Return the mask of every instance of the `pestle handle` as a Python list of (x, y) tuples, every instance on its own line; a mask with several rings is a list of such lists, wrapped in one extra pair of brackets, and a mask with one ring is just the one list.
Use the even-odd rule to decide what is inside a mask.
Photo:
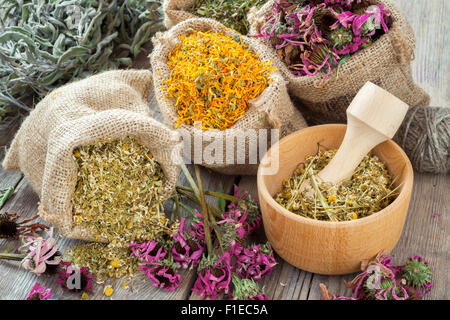
[(330, 162), (318, 175), (322, 181), (337, 183), (349, 178), (362, 160), (373, 148), (382, 142), (392, 138), (400, 126), (408, 110), (408, 105), (390, 93), (371, 82), (367, 82), (360, 90), (351, 103), (347, 110), (347, 129), (342, 143), (336, 154)]

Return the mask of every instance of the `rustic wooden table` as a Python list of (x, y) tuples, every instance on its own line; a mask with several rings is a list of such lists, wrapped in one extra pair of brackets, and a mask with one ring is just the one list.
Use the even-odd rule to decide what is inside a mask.
[[(427, 258), (433, 271), (434, 287), (426, 299), (449, 299), (449, 272), (450, 268), (449, 231), (449, 202), (450, 179), (448, 175), (436, 175), (416, 173), (413, 192), (406, 223), (400, 240), (392, 253), (395, 263), (402, 263), (411, 255), (418, 254)], [(450, 2), (445, 0), (397, 0), (415, 30), (417, 43), (416, 58), (413, 64), (414, 79), (432, 96), (431, 105), (449, 107), (448, 71), (448, 34), (450, 30), (444, 22), (446, 16), (450, 15)], [(271, 299), (316, 300), (321, 298), (319, 283), (325, 283), (331, 291), (339, 295), (351, 293), (344, 285), (343, 280), (351, 280), (355, 275), (335, 276), (326, 276), (299, 270), (277, 257), (278, 265), (273, 273), (263, 280), (266, 296)], [(155, 288), (147, 281), (137, 278), (129, 283), (130, 289), (122, 288), (120, 279), (112, 283), (116, 290), (110, 298), (105, 297), (102, 285), (95, 286), (90, 299), (197, 299), (191, 292), (196, 274), (195, 270), (187, 270), (182, 273), (182, 282), (179, 288), (171, 293)], [(0, 261), (0, 299), (24, 299), (36, 281), (52, 288), (57, 299), (80, 299), (79, 295), (66, 294), (56, 283), (53, 278), (37, 277), (29, 272), (19, 268), (17, 262)], [(20, 172), (7, 172), (0, 168), (0, 189), (10, 186), (16, 187), (16, 192), (0, 212), (16, 212), (23, 217), (30, 217), (36, 214), (39, 198)], [(247, 176), (224, 176), (202, 168), (202, 175), (206, 189), (217, 190), (222, 186), (225, 191), (231, 192), (234, 184), (256, 196), (256, 178)], [(20, 125), (17, 121), (0, 131), (0, 161), (4, 156), (4, 147), (8, 145)], [(18, 248), (21, 242), (0, 240), (0, 251), (10, 248)], [(76, 241), (61, 238), (60, 243), (62, 251), (69, 246), (73, 245)], [(162, 119), (157, 105), (154, 101), (151, 106), (156, 118)], [(136, 67), (147, 67), (142, 58)], [(181, 176), (179, 183), (188, 185)], [(264, 233), (261, 229), (259, 237), (264, 238)]]

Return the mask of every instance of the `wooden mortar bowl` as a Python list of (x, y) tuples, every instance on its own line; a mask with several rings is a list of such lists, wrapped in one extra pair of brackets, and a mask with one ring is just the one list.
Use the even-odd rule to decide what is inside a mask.
[[(352, 273), (360, 270), (361, 260), (370, 259), (377, 255), (381, 250), (391, 251), (399, 240), (406, 218), (413, 185), (413, 169), (407, 156), (399, 146), (391, 140), (386, 141), (374, 148), (373, 153), (386, 164), (393, 178), (400, 175), (395, 184), (402, 183), (397, 198), (386, 208), (370, 216), (352, 221), (337, 222), (321, 221), (303, 217), (292, 213), (278, 204), (273, 198), (281, 189), (283, 179), (290, 178), (297, 165), (305, 159), (305, 155), (317, 153), (318, 143), (327, 148), (338, 148), (342, 142), (346, 129), (346, 125), (331, 124), (310, 127), (291, 134), (281, 140), (268, 151), (262, 160), (257, 175), (258, 192), (266, 236), (279, 256), (296, 267), (314, 273), (332, 275)], [(276, 158), (273, 153), (279, 146), (279, 166), (276, 174), (267, 174), (267, 168), (265, 164)]]

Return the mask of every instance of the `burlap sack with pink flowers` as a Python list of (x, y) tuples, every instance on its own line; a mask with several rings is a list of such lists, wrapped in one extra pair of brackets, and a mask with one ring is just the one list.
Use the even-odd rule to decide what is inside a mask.
[(74, 225), (71, 201), (76, 182), (77, 166), (72, 155), (75, 148), (104, 140), (109, 141), (121, 138), (131, 137), (150, 150), (162, 168), (165, 176), (164, 185), (166, 198), (170, 195), (175, 188), (178, 177), (177, 161), (181, 160), (182, 144), (179, 135), (150, 117), (149, 112), (150, 91), (152, 84), (152, 73), (147, 70), (122, 70), (105, 72), (64, 86), (47, 95), (36, 107), (25, 120), (16, 135), (5, 157), (3, 165), (6, 170), (20, 170), (40, 197), (39, 214), (43, 219), (57, 227), (64, 236), (78, 239), (93, 240), (92, 235), (82, 227)]
[[(327, 80), (323, 81), (325, 73), (321, 72), (314, 76), (305, 76), (299, 77), (292, 74), (286, 65), (278, 59), (275, 50), (271, 47), (267, 46), (276, 65), (287, 81), (290, 93), (299, 99), (301, 104), (308, 109), (301, 112), (313, 123), (320, 123), (346, 122), (346, 110), (356, 94), (366, 82), (370, 81), (387, 90), (405, 102), (411, 107), (429, 105), (430, 97), (419, 87), (414, 82), (411, 72), (411, 62), (414, 58), (415, 40), (414, 33), (405, 16), (391, 0), (379, 0), (380, 3), (390, 10), (393, 23), (388, 32), (375, 41), (372, 45), (355, 53), (340, 67), (339, 72), (335, 68)], [(250, 24), (249, 36), (259, 34), (262, 27), (273, 10), (273, 0), (269, 0), (261, 9), (250, 11), (248, 17)], [(264, 38), (258, 38), (260, 42), (265, 43)]]
[[(250, 106), (243, 117), (236, 122), (232, 127), (222, 131), (205, 130), (184, 124), (180, 125), (176, 130), (183, 136), (185, 154), (191, 161), (225, 174), (248, 175), (256, 174), (259, 161), (266, 150), (262, 150), (264, 146), (270, 147), (272, 142), (293, 132), (306, 127), (307, 125), (303, 117), (291, 102), (286, 86), (286, 82), (278, 71), (271, 71), (270, 76), (272, 81), (259, 97), (248, 102)], [(167, 123), (171, 128), (176, 128), (178, 114), (172, 98), (168, 97), (165, 91), (165, 81), (170, 77), (170, 70), (167, 64), (167, 58), (170, 52), (180, 43), (179, 36), (195, 30), (210, 30), (221, 31), (230, 36), (237, 35), (234, 31), (226, 28), (220, 23), (210, 19), (194, 18), (183, 21), (164, 33), (158, 33), (153, 39), (154, 47), (151, 57), (154, 83), (160, 85), (155, 85), (155, 96)], [(271, 59), (265, 45), (253, 39), (242, 36), (242, 40), (262, 61)]]

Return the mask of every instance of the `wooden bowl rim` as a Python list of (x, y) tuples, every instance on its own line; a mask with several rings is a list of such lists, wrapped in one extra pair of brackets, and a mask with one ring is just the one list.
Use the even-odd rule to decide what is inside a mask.
[(283, 215), (288, 219), (292, 219), (304, 224), (332, 229), (361, 226), (375, 222), (392, 212), (396, 212), (397, 208), (408, 199), (409, 192), (412, 190), (414, 173), (413, 175), (413, 169), (409, 158), (400, 146), (392, 140), (386, 141), (394, 148), (394, 152), (398, 152), (402, 157), (406, 163), (405, 168), (405, 174), (404, 185), (398, 197), (387, 207), (369, 216), (350, 221), (341, 221), (337, 222), (317, 220), (311, 218), (307, 218), (293, 213), (280, 205), (274, 199), (269, 193), (263, 181), (262, 167), (262, 163), (266, 163), (271, 153), (272, 148), (274, 148), (309, 131), (321, 131), (327, 128), (333, 127), (336, 128), (346, 128), (346, 124), (325, 124), (313, 126), (299, 130), (281, 139), (267, 151), (262, 160), (257, 173), (257, 186), (262, 198), (274, 209), (274, 211)]

